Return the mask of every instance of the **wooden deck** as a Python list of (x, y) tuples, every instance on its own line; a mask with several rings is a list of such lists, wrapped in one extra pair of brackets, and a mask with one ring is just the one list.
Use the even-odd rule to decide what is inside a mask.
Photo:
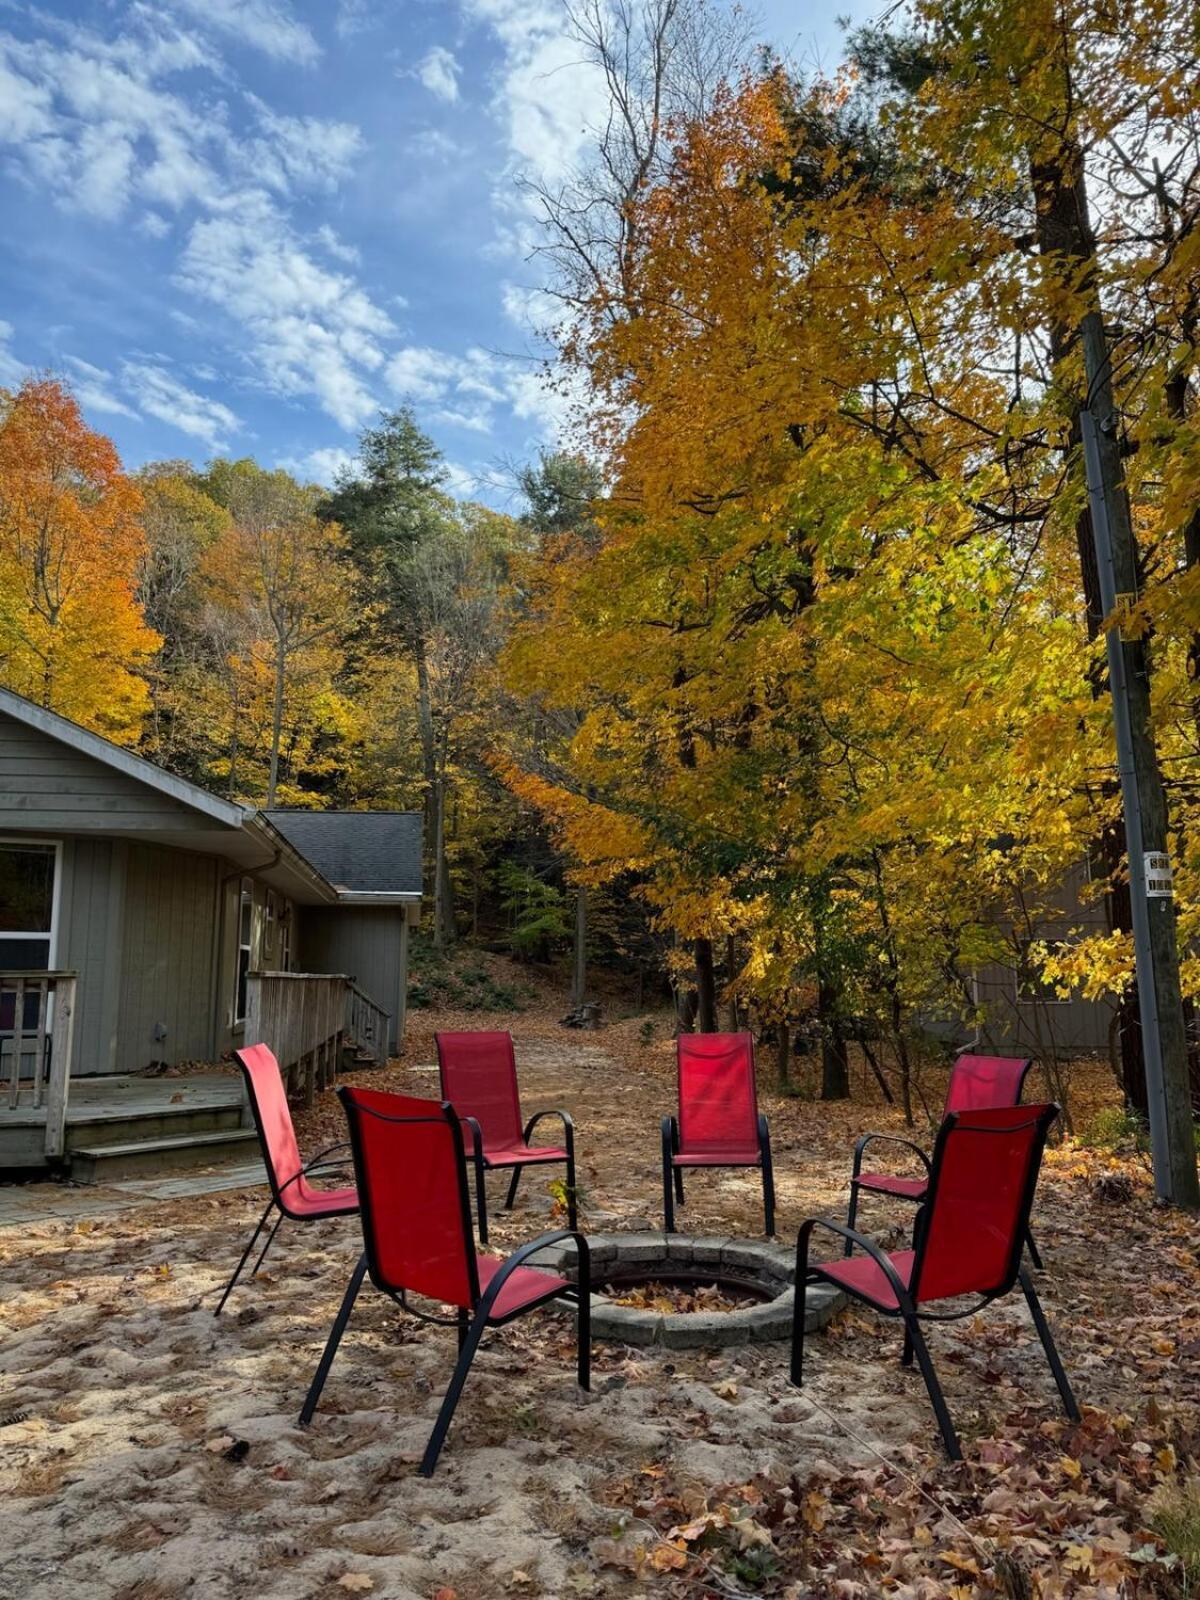
[[(67, 1109), (65, 1146), (69, 1175), (80, 1181), (96, 1181), (95, 1168), (107, 1162), (110, 1171), (127, 1175), (171, 1165), (171, 1157), (218, 1162), (237, 1153), (237, 1145), (251, 1145), (254, 1137), (246, 1125), (241, 1077), (235, 1072), (203, 1072), (179, 1076), (152, 1077), (115, 1075), (71, 1079)], [(0, 1169), (45, 1169), (44, 1133), (48, 1106), (33, 1107), (29, 1091), (23, 1091), (17, 1108), (0, 1105)], [(241, 1160), (249, 1158), (251, 1150), (242, 1150)]]

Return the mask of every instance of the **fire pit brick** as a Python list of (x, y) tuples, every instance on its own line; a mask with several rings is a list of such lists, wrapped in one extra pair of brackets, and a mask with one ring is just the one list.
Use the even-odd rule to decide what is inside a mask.
[[(751, 1240), (652, 1233), (616, 1233), (589, 1237), (594, 1277), (602, 1283), (611, 1278), (614, 1287), (656, 1281), (729, 1282), (734, 1286), (755, 1287), (765, 1296), (761, 1302), (729, 1311), (685, 1312), (674, 1314), (618, 1305), (603, 1292), (592, 1295), (592, 1329), (594, 1337), (639, 1346), (659, 1345), (677, 1349), (712, 1348), (789, 1339), (794, 1309), (794, 1255), (786, 1246)], [(824, 1326), (844, 1302), (844, 1296), (829, 1286), (817, 1284), (808, 1290), (805, 1331), (812, 1332)], [(541, 1258), (540, 1264), (573, 1277), (575, 1250), (565, 1245)]]

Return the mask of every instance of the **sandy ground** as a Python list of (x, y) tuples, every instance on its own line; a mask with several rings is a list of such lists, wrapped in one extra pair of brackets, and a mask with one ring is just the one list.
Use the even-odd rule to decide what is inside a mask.
[[(626, 1595), (659, 1581), (694, 1594), (750, 1594), (734, 1578), (659, 1573), (641, 1558), (665, 1547), (650, 1504), (656, 1482), (669, 1482), (675, 1522), (703, 1513), (736, 1485), (830, 1479), (889, 1460), (900, 1475), (943, 1473), (921, 1380), (898, 1367), (895, 1329), (852, 1311), (812, 1341), (806, 1389), (788, 1386), (784, 1346), (696, 1354), (597, 1345), (591, 1395), (574, 1386), (572, 1325), (566, 1313), (540, 1312), (490, 1336), (477, 1362), (434, 1480), (414, 1472), (454, 1360), (453, 1334), (408, 1320), (369, 1286), (362, 1295), (313, 1427), (301, 1430), (296, 1414), (360, 1244), (355, 1220), (284, 1228), (265, 1274), (237, 1291), (219, 1322), (211, 1307), (263, 1202), (255, 1191), (149, 1204), (115, 1215), (3, 1233), (0, 1372), (0, 1600), (171, 1600), (180, 1595), (278, 1600), (367, 1593), (393, 1600), (479, 1600), (500, 1595)], [(1182, 1316), (1200, 1330), (1194, 1235), (1162, 1249), (1144, 1195), (1116, 1209), (1089, 1188), (1075, 1153), (1052, 1156), (1036, 1228), (1048, 1265), (1042, 1293), (1082, 1400), (1132, 1413), (1151, 1390), (1165, 1406), (1189, 1385), (1161, 1331)], [(669, 1044), (639, 1044), (634, 1023), (587, 1035), (558, 1029), (549, 1017), (513, 1017), (515, 1029), (525, 1111), (565, 1104), (577, 1120), (586, 1228), (659, 1226), (658, 1119), (672, 1104)], [(1032, 1437), (1062, 1432), (1051, 1386), (1023, 1308), (1013, 1301), (931, 1340), (964, 1443), (995, 1435), (1013, 1414)], [(783, 1238), (811, 1211), (841, 1213), (853, 1134), (896, 1116), (869, 1103), (830, 1108), (769, 1096)], [(757, 1232), (762, 1223), (756, 1175), (729, 1171), (694, 1179), (680, 1226), (696, 1232)], [(514, 1213), (503, 1214), (501, 1179), (492, 1179), (493, 1246), (503, 1249), (554, 1225), (548, 1187), (528, 1177)], [(405, 1064), (358, 1081), (436, 1094), (430, 1023), (418, 1018)], [(1137, 1304), (1095, 1282), (1096, 1251), (1147, 1251)], [(304, 1149), (342, 1133), (335, 1098), (298, 1117)], [(903, 1590), (890, 1583), (859, 1591), (949, 1595), (941, 1585)], [(845, 1590), (770, 1587), (769, 1593), (855, 1593)], [(440, 1023), (480, 1026), (479, 1015)]]

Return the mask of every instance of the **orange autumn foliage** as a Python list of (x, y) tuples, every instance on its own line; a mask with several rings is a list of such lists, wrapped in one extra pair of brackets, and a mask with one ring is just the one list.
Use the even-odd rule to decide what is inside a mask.
[(87, 427), (73, 397), (53, 379), (29, 379), (14, 393), (0, 391), (0, 680), (10, 688), (122, 743), (136, 743), (150, 696), (141, 670), (162, 644), (159, 636), (145, 622), (135, 592), (138, 564), (144, 553), (141, 493), (124, 472), (112, 442)]

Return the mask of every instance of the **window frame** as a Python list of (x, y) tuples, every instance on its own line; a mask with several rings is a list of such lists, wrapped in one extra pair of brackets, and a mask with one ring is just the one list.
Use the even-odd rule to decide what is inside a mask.
[(6, 847), (39, 847), (53, 851), (53, 871), (50, 924), (49, 930), (20, 931), (12, 930), (0, 930), (0, 970), (9, 970), (3, 958), (4, 944), (10, 940), (46, 937), (48, 944), (47, 971), (58, 971), (61, 915), (63, 840), (41, 836), (0, 834), (0, 851)]
[[(232, 1025), (235, 1029), (244, 1027), (246, 1017), (242, 995), (242, 956), (246, 957), (246, 975), (254, 969), (255, 915), (254, 879), (244, 874), (239, 881), (235, 930), (236, 934), (232, 1012)], [(243, 912), (248, 909), (249, 913), (248, 939), (243, 943)]]

